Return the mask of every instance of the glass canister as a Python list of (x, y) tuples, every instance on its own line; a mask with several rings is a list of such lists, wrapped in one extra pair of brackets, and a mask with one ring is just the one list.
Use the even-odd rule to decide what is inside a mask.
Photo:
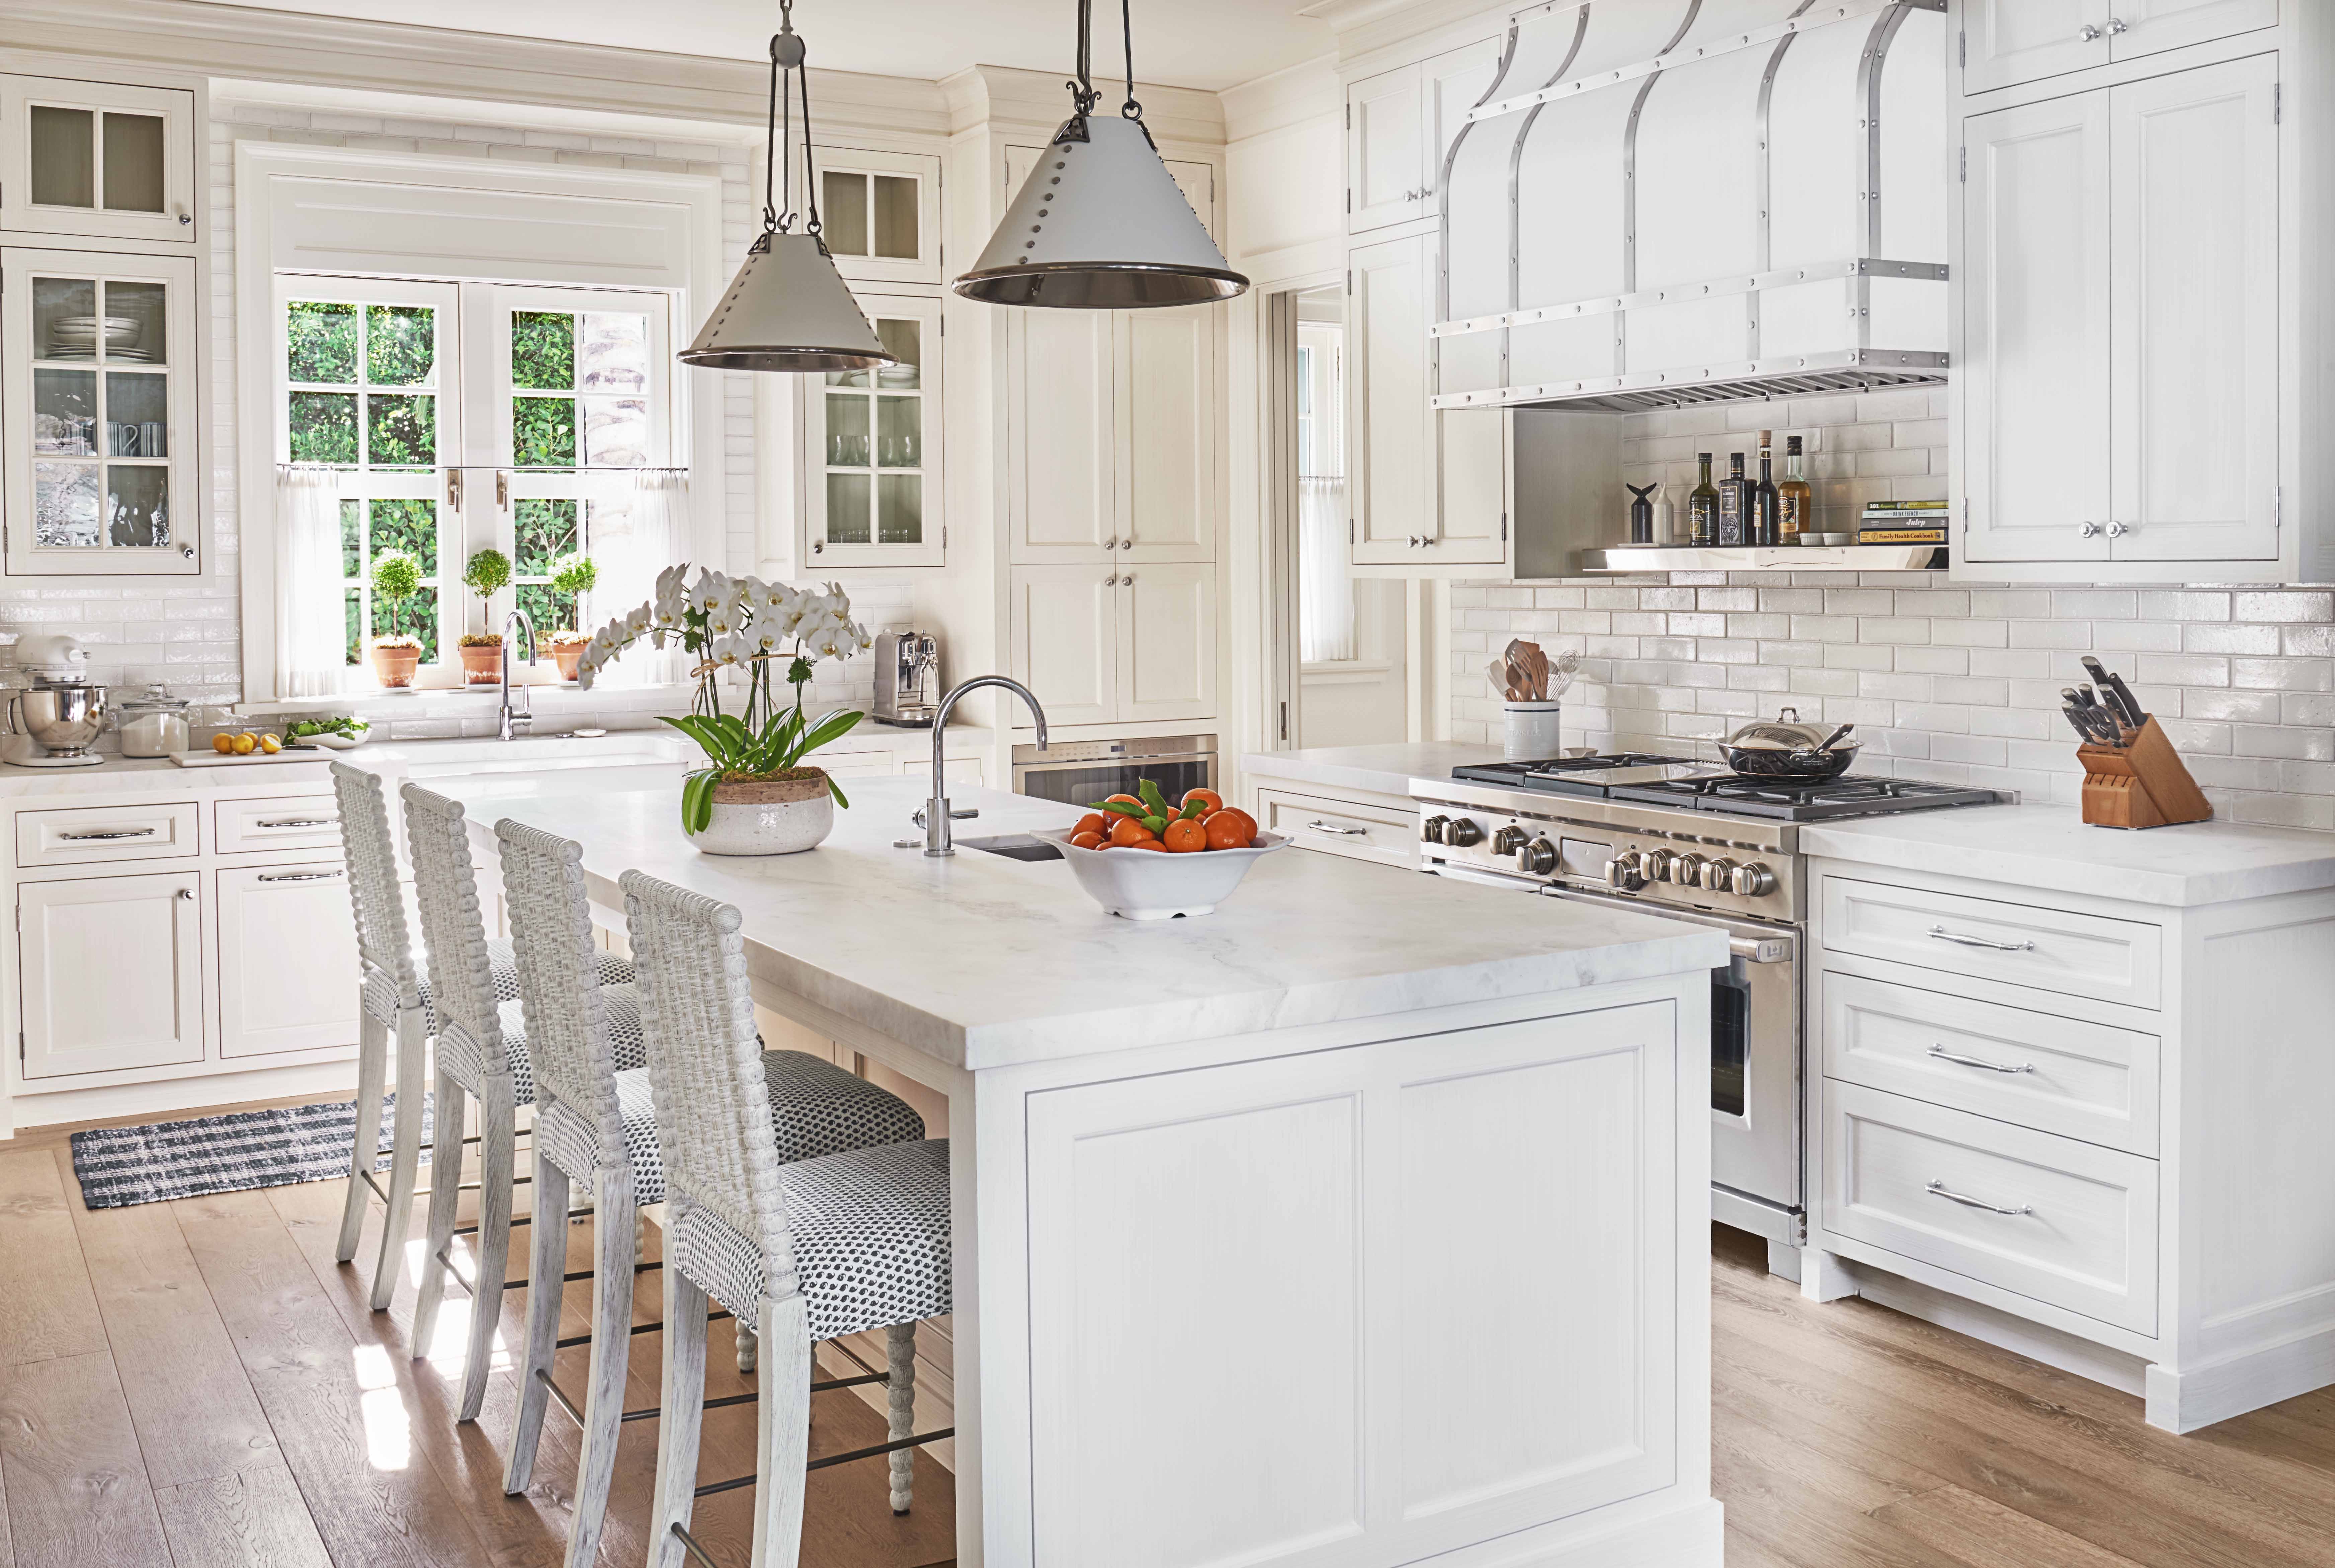
[(163, 684), (150, 685), (143, 692), (119, 702), (116, 708), (123, 756), (131, 758), (160, 758), (190, 750), (189, 701), (172, 696)]

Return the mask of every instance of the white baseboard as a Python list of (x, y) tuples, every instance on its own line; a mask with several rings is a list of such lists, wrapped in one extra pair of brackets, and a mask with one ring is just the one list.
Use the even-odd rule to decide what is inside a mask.
[[(31, 1131), (45, 1127), (73, 1125), (133, 1116), (164, 1117), (194, 1108), (237, 1105), (309, 1093), (324, 1100), (354, 1096), (357, 1064), (352, 1056), (341, 1060), (252, 1070), (98, 1087), (15, 1097), (11, 1107), (15, 1130)], [(0, 1139), (11, 1136), (0, 1127)]]
[(2184, 1434), (2335, 1383), (2335, 1329), (2318, 1329), (2267, 1347), (2178, 1370), (2161, 1364), (2148, 1365), (2144, 1391), (2149, 1425)]

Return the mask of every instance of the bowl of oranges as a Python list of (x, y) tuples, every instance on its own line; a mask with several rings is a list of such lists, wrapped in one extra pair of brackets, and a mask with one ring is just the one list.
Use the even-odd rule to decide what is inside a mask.
[(1234, 891), (1255, 861), (1288, 845), (1285, 836), (1261, 831), (1248, 813), (1227, 806), (1215, 790), (1195, 788), (1172, 803), (1157, 785), (1148, 779), (1139, 782), (1137, 794), (1114, 794), (1070, 828), (1040, 831), (1036, 836), (1058, 845), (1083, 890), (1110, 913), (1130, 919), (1155, 920), (1208, 914)]

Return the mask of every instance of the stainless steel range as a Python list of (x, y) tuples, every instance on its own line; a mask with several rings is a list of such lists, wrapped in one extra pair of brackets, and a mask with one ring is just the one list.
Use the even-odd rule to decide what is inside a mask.
[(1654, 912), (1726, 930), (1734, 953), (1727, 969), (1713, 971), (1711, 1000), (1713, 1218), (1797, 1248), (1806, 1236), (1800, 1105), (1804, 1055), (1799, 966), (1808, 896), (1798, 842), (1802, 822), (1990, 803), (2011, 798), (1991, 790), (1852, 776), (1816, 784), (1743, 778), (1703, 763), (1660, 755), (1585, 755), (1460, 768), (1451, 779), (1412, 779), (1410, 792), (1422, 808), (1421, 870), (1538, 894)]

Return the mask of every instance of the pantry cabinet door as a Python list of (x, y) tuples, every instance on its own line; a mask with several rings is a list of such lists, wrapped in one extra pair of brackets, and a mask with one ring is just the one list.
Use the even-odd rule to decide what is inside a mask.
[(1116, 433), (1119, 560), (1150, 562), (1206, 560), (1213, 557), (1217, 479), (1216, 311), (1205, 307), (1118, 312), (1119, 363)]
[(1435, 209), (1432, 189), (1436, 180), (1427, 160), (1433, 135), (1427, 123), (1420, 67), (1415, 63), (1352, 82), (1347, 88), (1348, 230), (1354, 234), (1431, 215)]
[(2111, 89), (2114, 180), (2114, 558), (2138, 561), (2274, 560), (2278, 556), (2279, 334), (2277, 56), (2262, 55)]
[(189, 91), (20, 75), (0, 75), (0, 229), (153, 242), (192, 247), (198, 241), (194, 94)]
[(1122, 574), (1118, 593), (1118, 718), (1123, 721), (1166, 721), (1212, 718), (1217, 708), (1216, 583), (1214, 565), (1207, 563), (1143, 564)]
[(215, 873), (220, 1055), (237, 1057), (356, 1045), (360, 1023), (357, 983), (359, 963), (344, 871), (328, 863), (220, 870)]
[[(199, 873), (95, 877), (23, 884), (18, 890), (19, 960), (23, 1011), (23, 1075), (27, 1080), (199, 1062), (205, 1057)], [(349, 927), (345, 898), (337, 923)], [(347, 975), (354, 994), (354, 968)]]
[(1350, 254), (1347, 324), (1349, 367), (1348, 492), (1352, 560), (1357, 565), (1423, 565), (1420, 539), (1431, 533), (1436, 489), (1432, 466), (1429, 315), (1432, 296), (1432, 241), (1420, 236), (1358, 248)]
[[(1117, 568), (1098, 563), (1090, 565), (1043, 565), (1014, 567), (1012, 573), (1011, 638), (1012, 674), (1037, 695), (1052, 725), (1109, 721), (1117, 718), (1120, 686), (1118, 613), (1121, 593)], [(1026, 722), (1026, 715), (1016, 714), (1016, 723)]]
[(2279, 20), (2279, 0), (2114, 0), (2114, 21), (2109, 24), (2111, 59), (2120, 62), (2184, 46), (2213, 41), (2243, 32), (2275, 26)]
[(1965, 127), (1968, 164), (1962, 254), (1956, 266), (1964, 302), (1961, 341), (1955, 352), (1962, 401), (1966, 530), (1962, 557), (1971, 562), (2100, 561), (2109, 558), (2111, 348), (2109, 102), (2100, 90), (1970, 119)]
[(1116, 326), (1113, 312), (1070, 310), (1021, 310), (1003, 313), (1008, 356), (1008, 498), (1011, 559), (1017, 563), (1101, 562), (1119, 536), (1119, 448), (1114, 423), (1113, 369)]
[(2111, 57), (2110, 24), (2114, 0), (1966, 0), (1962, 14), (1963, 92), (1974, 93), (2107, 63)]

